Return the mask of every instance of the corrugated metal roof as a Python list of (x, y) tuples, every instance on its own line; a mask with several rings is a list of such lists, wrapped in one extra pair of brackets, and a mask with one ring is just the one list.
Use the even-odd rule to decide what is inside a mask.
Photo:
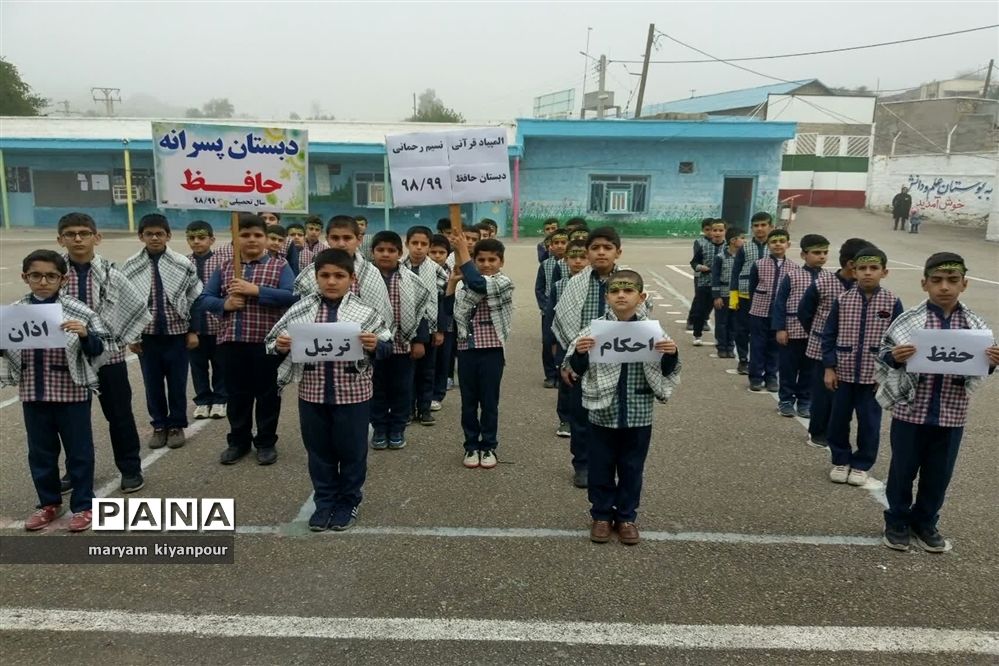
[(786, 94), (806, 85), (814, 82), (818, 79), (808, 79), (787, 83), (781, 83), (694, 97), (655, 104), (645, 105), (642, 110), (642, 116), (648, 116), (668, 112), (693, 113), (709, 113), (719, 111), (756, 106), (767, 101), (768, 94)]

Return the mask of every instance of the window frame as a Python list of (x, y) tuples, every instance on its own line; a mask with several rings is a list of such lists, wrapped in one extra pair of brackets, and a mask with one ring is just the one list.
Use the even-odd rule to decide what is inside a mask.
[[(359, 208), (383, 208), (387, 200), (386, 185), (383, 172), (358, 171), (353, 173), (352, 199), (354, 207)], [(363, 185), (365, 189), (365, 203), (359, 203), (358, 190)], [(377, 192), (380, 188), (381, 196), (379, 201), (374, 201), (372, 196), (373, 190)]]
[[(651, 176), (646, 174), (589, 174), (588, 179), (589, 186), (588, 207), (588, 212), (614, 216), (642, 214), (647, 213), (649, 208), (649, 193), (651, 181)], [(623, 208), (619, 206), (612, 209), (610, 204), (615, 194), (624, 192), (626, 204)]]

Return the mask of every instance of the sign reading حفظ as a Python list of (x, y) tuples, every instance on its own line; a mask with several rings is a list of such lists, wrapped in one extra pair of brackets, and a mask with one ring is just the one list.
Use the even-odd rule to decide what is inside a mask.
[(906, 363), (906, 371), (917, 373), (974, 376), (984, 376), (988, 374), (989, 362), (985, 350), (994, 343), (993, 333), (988, 330), (946, 329), (920, 329), (913, 331), (911, 341), (918, 350)]

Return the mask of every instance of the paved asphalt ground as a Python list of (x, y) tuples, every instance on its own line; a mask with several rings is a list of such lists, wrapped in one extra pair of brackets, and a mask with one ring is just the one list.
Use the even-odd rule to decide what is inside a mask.
[[(310, 492), (293, 388), (285, 392), (277, 465), (259, 468), (251, 458), (227, 468), (218, 464), (226, 422), (200, 422), (182, 450), (144, 451), (147, 484), (140, 497), (235, 497), (238, 523), (234, 565), (7, 565), (0, 568), (0, 649), (5, 664), (110, 663), (356, 663), (401, 664), (611, 663), (992, 663), (999, 661), (999, 494), (998, 381), (990, 381), (974, 399), (956, 474), (939, 527), (954, 545), (948, 554), (898, 553), (880, 546), (881, 484), (861, 489), (829, 483), (827, 453), (807, 446), (802, 422), (777, 416), (772, 395), (748, 393), (746, 378), (729, 374), (734, 362), (712, 358), (713, 347), (693, 348), (682, 324), (690, 294), (690, 240), (625, 240), (622, 262), (642, 272), (655, 302), (655, 314), (680, 344), (683, 381), (669, 405), (657, 408), (639, 523), (645, 539), (638, 547), (589, 543), (586, 493), (571, 487), (567, 440), (555, 438), (554, 391), (541, 387), (539, 322), (532, 291), (537, 265), (531, 241), (509, 244), (506, 269), (517, 285), (516, 313), (502, 390), (499, 466), (493, 471), (463, 469), (457, 392), (449, 393), (434, 428), (411, 426), (405, 450), (372, 452), (358, 527), (349, 533), (312, 535), (305, 530)], [(920, 236), (890, 231), (890, 220), (861, 211), (802, 209), (791, 235), (822, 232), (836, 244), (851, 236), (864, 236), (888, 251), (891, 272), (885, 283), (910, 307), (921, 299), (919, 267), (931, 252), (946, 249), (963, 253), (973, 273), (964, 302), (999, 326), (999, 246), (984, 242), (984, 230), (924, 225)], [(0, 390), (0, 537), (32, 539), (18, 526), (36, 502), (27, 468), (23, 423), (15, 390)], [(14, 231), (0, 234), (0, 300), (8, 303), (26, 291), (19, 279), (19, 260), (31, 249), (54, 246), (54, 233)], [(96, 487), (119, 496), (106, 425), (95, 403)], [(134, 238), (116, 234), (105, 239), (101, 252), (119, 262), (139, 247)], [(138, 363), (129, 365), (141, 437), (149, 435)], [(888, 461), (887, 418), (874, 477), (884, 479)], [(180, 233), (172, 247), (187, 251)], [(64, 523), (48, 531), (65, 536)]]

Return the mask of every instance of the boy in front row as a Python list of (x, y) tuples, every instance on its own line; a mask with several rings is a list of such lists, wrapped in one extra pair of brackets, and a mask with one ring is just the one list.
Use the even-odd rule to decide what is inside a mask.
[[(967, 287), (967, 267), (961, 255), (942, 251), (929, 257), (925, 263), (922, 287), (928, 299), (900, 315), (889, 328), (881, 343), (878, 369), (875, 376), (880, 386), (877, 395), (880, 405), (892, 412), (890, 436), (892, 454), (886, 488), (888, 508), (885, 512), (884, 544), (893, 550), (908, 551), (911, 535), (925, 551), (937, 553), (947, 550), (947, 543), (937, 528), (937, 522), (953, 472), (966, 421), (970, 395), (983, 381), (983, 377), (908, 373), (905, 365), (918, 351), (912, 340), (913, 332), (922, 329), (961, 329), (982, 330), (990, 328), (983, 319), (960, 302), (959, 297)], [(999, 363), (999, 348), (994, 339), (986, 351), (991, 375)], [(913, 484), (918, 475), (918, 490), (913, 504)]]
[[(591, 363), (588, 354), (596, 345), (588, 324), (566, 351), (570, 366), (581, 378), (583, 405), (587, 410), (591, 426), (588, 489), (592, 520), (590, 538), (595, 544), (610, 541), (612, 530), (616, 530), (621, 544), (636, 545), (640, 539), (636, 521), (641, 492), (643, 471), (651, 439), (653, 397), (663, 404), (668, 400), (679, 380), (680, 367), (676, 343), (663, 332), (653, 348), (662, 354), (660, 361), (624, 363)], [(611, 276), (606, 288), (606, 299), (609, 310), (601, 319), (621, 322), (646, 320), (646, 310), (643, 305), (647, 297), (641, 275), (632, 270), (619, 270)]]
[[(227, 416), (227, 395), (219, 358), (217, 344), (220, 322), (218, 317), (200, 309), (192, 315), (192, 327), (199, 336), (199, 345), (190, 352), (191, 380), (195, 390), (193, 415), (195, 419), (221, 419)], [(215, 240), (213, 227), (205, 221), (195, 220), (188, 225), (186, 231), (187, 242), (192, 251), (188, 258), (195, 267), (199, 279), (204, 286), (222, 263), (220, 253), (211, 250)]]
[(8, 350), (0, 351), (0, 386), (18, 386), (27, 436), (29, 468), (39, 501), (37, 510), (25, 520), (25, 530), (40, 531), (64, 513), (60, 489), (59, 456), (61, 448), (66, 450), (66, 464), (72, 487), (70, 503), (73, 514), (68, 527), (69, 531), (80, 532), (91, 526), (91, 504), (94, 497), (94, 450), (91, 421), (91, 395), (99, 389), (98, 367), (104, 360), (104, 340), (112, 338), (97, 315), (77, 299), (59, 293), (67, 272), (67, 262), (57, 253), (50, 250), (36, 250), (25, 257), (22, 263), (22, 279), (32, 292), (16, 303), (25, 305), (60, 304), (63, 309), (63, 321), (60, 328), (68, 334), (65, 348)]
[[(314, 262), (318, 291), (305, 296), (291, 307), (269, 332), (265, 340), (266, 353), (283, 355), (277, 378), (279, 391), (292, 382), (298, 382), (298, 402), (302, 439), (307, 451), (309, 475), (313, 485), (315, 510), (309, 520), (309, 529), (317, 532), (326, 530), (345, 531), (355, 524), (366, 472), (369, 407), (373, 391), (371, 360), (377, 355), (391, 355), (391, 335), (377, 312), (363, 303), (350, 290), (354, 275), (354, 258), (345, 250), (331, 249), (319, 252)], [(361, 327), (360, 342), (367, 355), (362, 361), (331, 361), (314, 364), (293, 363), (289, 354), (292, 342), (287, 330), (290, 325), (316, 322), (355, 322)]]

